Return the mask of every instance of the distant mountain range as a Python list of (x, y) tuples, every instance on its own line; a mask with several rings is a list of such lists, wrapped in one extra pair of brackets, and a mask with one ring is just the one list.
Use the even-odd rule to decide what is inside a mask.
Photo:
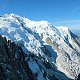
[(0, 80), (77, 80), (79, 79), (80, 67), (80, 37), (79, 37), (71, 32), (67, 27), (55, 27), (50, 23), (46, 21), (34, 21), (27, 19), (29, 18), (24, 18), (15, 14), (7, 14), (0, 16)]

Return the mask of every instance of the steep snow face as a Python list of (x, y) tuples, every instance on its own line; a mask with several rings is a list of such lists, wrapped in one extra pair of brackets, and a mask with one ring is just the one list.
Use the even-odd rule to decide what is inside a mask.
[(75, 35), (66, 27), (57, 27), (61, 34), (61, 35), (66, 42), (70, 47), (71, 44), (72, 48), (76, 49), (76, 52), (77, 50), (80, 54), (80, 49), (79, 51), (80, 47), (80, 42), (79, 38)]
[[(31, 52), (35, 51), (36, 47), (37, 47), (36, 53), (37, 51), (38, 50), (40, 46), (40, 42), (36, 39), (35, 38), (32, 32), (33, 31), (29, 31), (31, 30), (27, 28), (25, 29), (24, 30), (25, 27), (23, 25), (23, 21), (21, 21), (22, 19), (23, 18), (19, 17), (20, 22), (18, 21), (18, 17), (14, 16), (16, 15), (11, 14), (9, 15), (5, 15), (2, 17), (0, 17), (0, 24), (1, 22), (0, 27), (0, 34), (7, 37), (9, 39), (10, 39), (16, 43), (18, 43), (22, 46), (28, 47), (28, 48)], [(30, 47), (31, 46), (33, 47)]]
[[(41, 60), (35, 59), (35, 60), (31, 58), (29, 62), (28, 63), (31, 69), (34, 73), (38, 73), (38, 80), (43, 80), (42, 74), (44, 73), (44, 70), (47, 74), (50, 73), (52, 75), (54, 72), (56, 77), (57, 75), (57, 78), (60, 78), (60, 80), (64, 80), (62, 77), (63, 76), (66, 78), (64, 79), (67, 80), (68, 78), (58, 71), (59, 70), (65, 74), (70, 78), (74, 79), (80, 72), (80, 42), (77, 36), (72, 33), (67, 27), (61, 27), (55, 28), (53, 25), (46, 21), (32, 21), (26, 18), (24, 18), (14, 14), (6, 14), (1, 17), (0, 18), (0, 34), (7, 37), (9, 39), (10, 39), (21, 46), (22, 46), (23, 49), (25, 53), (29, 55), (29, 54), (25, 52), (29, 51), (31, 55), (35, 54), (37, 57), (41, 58)], [(51, 65), (51, 69), (48, 69), (44, 66), (43, 61)], [(57, 67), (58, 70), (54, 70)], [(48, 80), (48, 77), (46, 77), (46, 80)], [(42, 72), (41, 73), (40, 67), (42, 70)], [(34, 66), (35, 64), (35, 67), (31, 67)], [(35, 61), (36, 60), (38, 61)]]

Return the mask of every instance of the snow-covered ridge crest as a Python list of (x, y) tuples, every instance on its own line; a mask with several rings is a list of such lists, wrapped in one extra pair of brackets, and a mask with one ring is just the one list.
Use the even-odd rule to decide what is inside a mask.
[(57, 27), (57, 28), (63, 31), (68, 33), (69, 32), (69, 28), (64, 26), (61, 26)]
[[(0, 35), (5, 36), (9, 39), (11, 40), (22, 47), (25, 54), (28, 54), (28, 55), (33, 54), (31, 55), (35, 54), (38, 58), (39, 56), (40, 60), (35, 58), (36, 59), (30, 59), (28, 63), (31, 68), (32, 71), (38, 73), (38, 80), (42, 80), (41, 79), (43, 75), (43, 71), (45, 71), (46, 73), (50, 73), (50, 76), (54, 73), (56, 77), (61, 79), (59, 80), (64, 80), (64, 78), (65, 76), (65, 78), (65, 80), (70, 80), (66, 77), (67, 75), (69, 78), (75, 79), (75, 78), (80, 72), (80, 55), (79, 57), (80, 51), (80, 42), (77, 36), (72, 33), (71, 32), (67, 27), (59, 27), (57, 28), (52, 25), (52, 24), (47, 21), (37, 21), (29, 20), (28, 18), (24, 18), (15, 14), (5, 14), (0, 17)], [(46, 68), (44, 64), (43, 65), (43, 60), (46, 65), (46, 63), (50, 65), (51, 69)], [(36, 68), (33, 68), (32, 65), (36, 64)], [(59, 72), (59, 71), (63, 72), (66, 76), (64, 75)], [(41, 73), (39, 67), (43, 70)], [(56, 66), (58, 70), (54, 70)], [(44, 80), (48, 80), (46, 76), (46, 79), (42, 79)], [(28, 51), (30, 52), (29, 54), (26, 52)], [(36, 60), (38, 61), (35, 61)]]

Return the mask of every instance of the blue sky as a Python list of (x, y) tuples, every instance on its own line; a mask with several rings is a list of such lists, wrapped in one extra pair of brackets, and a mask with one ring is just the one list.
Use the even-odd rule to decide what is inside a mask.
[(80, 29), (80, 0), (0, 0), (0, 14), (13, 13), (17, 14), (21, 16), (26, 17), (32, 20), (46, 20), (57, 26), (67, 26), (72, 29)]

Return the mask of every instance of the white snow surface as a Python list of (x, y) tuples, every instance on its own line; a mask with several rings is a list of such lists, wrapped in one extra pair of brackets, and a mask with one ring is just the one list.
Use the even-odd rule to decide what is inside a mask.
[[(4, 16), (3, 14), (1, 18), (0, 16), (0, 34), (7, 37), (7, 39), (9, 39), (16, 43), (17, 45), (17, 42), (20, 46), (25, 47), (25, 51), (27, 51), (27, 50), (31, 52), (32, 53), (33, 53), (37, 56), (39, 56), (39, 54), (53, 65), (54, 62), (54, 64), (58, 69), (59, 70), (64, 73), (66, 73), (64, 74), (70, 78), (74, 79), (80, 72), (80, 55), (79, 57), (80, 51), (80, 45), (78, 45), (78, 44), (75, 39), (71, 36), (70, 30), (66, 27), (59, 27), (55, 28), (53, 25), (46, 21), (33, 21), (26, 18), (24, 18), (15, 14), (5, 14)], [(39, 72), (39, 67), (36, 63), (36, 62), (32, 60), (31, 59), (28, 63), (30, 67), (34, 73)], [(50, 51), (49, 55), (46, 55), (44, 51), (40, 48), (44, 45), (45, 47), (45, 45), (50, 46), (46, 48)], [(52, 42), (52, 44), (47, 43), (46, 40), (48, 37)], [(40, 78), (37, 80), (41, 80), (42, 78), (42, 76), (41, 71), (38, 78)], [(54, 42), (56, 46), (57, 44), (57, 49), (53, 44)], [(43, 38), (41, 38), (41, 35), (43, 35)], [(55, 60), (53, 59), (55, 56)], [(60, 66), (56, 65), (59, 64)], [(56, 75), (57, 77), (57, 74)]]

